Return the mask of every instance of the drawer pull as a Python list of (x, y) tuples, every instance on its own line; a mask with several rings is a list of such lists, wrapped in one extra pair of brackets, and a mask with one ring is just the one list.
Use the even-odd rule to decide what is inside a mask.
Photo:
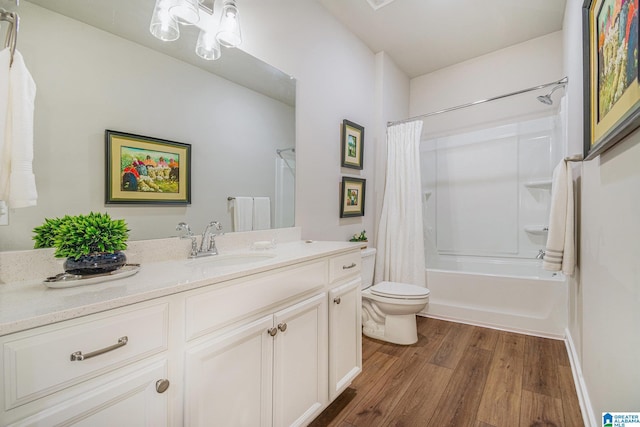
[(128, 341), (128, 336), (124, 336), (119, 338), (117, 343), (111, 346), (85, 354), (82, 353), (82, 351), (77, 351), (71, 354), (70, 359), (72, 361), (80, 361), (94, 357), (111, 351), (126, 345)]
[(287, 328), (287, 324), (285, 323), (280, 323), (279, 325), (278, 323), (278, 328), (281, 332), (285, 332)]
[(337, 297), (333, 299), (333, 301), (334, 303), (339, 305), (341, 302), (341, 298), (339, 297)]
[(164, 393), (169, 387), (170, 383), (168, 379), (161, 379), (156, 382), (156, 389), (159, 394)]
[(343, 265), (342, 268), (344, 270), (350, 269), (356, 267), (357, 265), (354, 261), (353, 263), (347, 266), (348, 265)]

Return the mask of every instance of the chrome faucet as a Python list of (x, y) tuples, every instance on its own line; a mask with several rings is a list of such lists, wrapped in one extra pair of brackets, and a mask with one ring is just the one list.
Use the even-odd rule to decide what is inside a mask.
[[(224, 233), (216, 233), (215, 231), (221, 231), (223, 226), (217, 221), (213, 221), (208, 224), (203, 233), (200, 248), (196, 256), (218, 255), (215, 240), (215, 236)], [(212, 229), (216, 230), (212, 232)]]
[(193, 258), (197, 257), (198, 253), (197, 244), (197, 240), (196, 236), (192, 232), (190, 227), (186, 222), (181, 222), (176, 226), (176, 231), (185, 231), (185, 233), (179, 237), (182, 239), (191, 239), (191, 248), (190, 257)]
[(217, 255), (218, 252), (215, 241), (215, 236), (223, 234), (224, 233), (215, 233), (222, 230), (221, 224), (217, 221), (212, 221), (207, 226), (203, 232), (200, 246), (198, 249), (197, 241), (197, 237), (193, 234), (189, 225), (185, 222), (181, 222), (177, 225), (176, 230), (186, 232), (179, 237), (182, 239), (191, 239), (191, 249), (189, 257), (192, 258), (196, 258), (206, 256)]
[(536, 259), (544, 259), (545, 253), (546, 252), (542, 249), (540, 249), (538, 255), (537, 253)]

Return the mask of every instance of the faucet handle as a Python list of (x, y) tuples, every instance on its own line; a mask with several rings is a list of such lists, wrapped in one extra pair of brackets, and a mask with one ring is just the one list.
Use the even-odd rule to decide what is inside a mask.
[(189, 238), (194, 235), (193, 234), (190, 227), (187, 223), (183, 222), (179, 222), (176, 227), (176, 231), (186, 231), (186, 233), (179, 237), (182, 238)]

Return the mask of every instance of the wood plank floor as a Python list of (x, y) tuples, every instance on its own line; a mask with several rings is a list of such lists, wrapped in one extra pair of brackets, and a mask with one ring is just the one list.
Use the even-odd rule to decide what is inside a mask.
[(363, 337), (363, 372), (310, 426), (315, 427), (392, 426), (401, 427), (469, 426), (478, 427), (571, 427), (583, 424), (566, 349), (562, 341), (535, 337), (439, 320), (418, 317), (418, 342), (410, 346), (399, 346)]

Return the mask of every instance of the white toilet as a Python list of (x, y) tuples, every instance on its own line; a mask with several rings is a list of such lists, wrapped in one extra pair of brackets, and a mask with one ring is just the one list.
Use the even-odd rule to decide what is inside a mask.
[(415, 285), (393, 282), (381, 282), (373, 287), (376, 248), (369, 248), (361, 250), (362, 262), (362, 314), (363, 334), (369, 337), (397, 344), (408, 345), (417, 342), (416, 314), (427, 306), (429, 299), (430, 289)]

